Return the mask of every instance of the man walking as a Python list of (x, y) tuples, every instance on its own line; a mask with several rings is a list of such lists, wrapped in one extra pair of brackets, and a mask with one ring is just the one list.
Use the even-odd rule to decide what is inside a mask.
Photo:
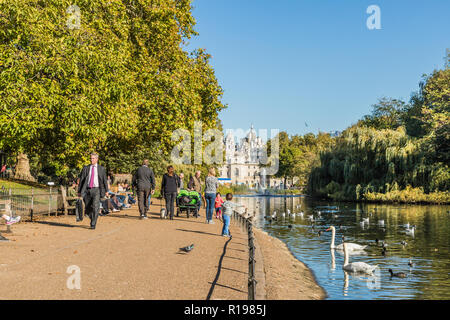
[(154, 193), (155, 185), (155, 177), (154, 173), (152, 169), (148, 167), (149, 163), (149, 159), (144, 159), (142, 166), (138, 168), (133, 178), (132, 183), (133, 187), (137, 189), (138, 201), (139, 210), (141, 219), (148, 219), (147, 214), (149, 207), (149, 195)]
[(202, 200), (203, 198), (203, 203), (206, 204), (206, 201), (202, 193), (202, 187), (203, 183), (201, 180), (201, 171), (196, 171), (194, 176), (192, 176), (188, 184), (188, 188), (189, 190), (193, 190), (199, 193), (200, 197), (198, 205), (198, 209), (200, 210), (202, 204)]
[(91, 229), (95, 229), (100, 208), (100, 198), (104, 198), (107, 190), (108, 189), (106, 172), (105, 168), (99, 165), (98, 162), (99, 156), (95, 153), (91, 153), (90, 157), (91, 165), (84, 166), (80, 174), (78, 189), (78, 196), (82, 196), (85, 203), (85, 210), (91, 221), (90, 225)]

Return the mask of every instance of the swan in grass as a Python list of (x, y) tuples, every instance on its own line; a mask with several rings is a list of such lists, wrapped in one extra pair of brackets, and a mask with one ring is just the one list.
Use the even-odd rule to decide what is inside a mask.
[[(335, 232), (336, 234), (335, 228), (334, 226), (330, 226), (326, 231), (332, 231), (332, 237), (330, 247), (332, 249), (343, 250), (343, 244), (342, 244), (335, 246)], [(348, 251), (359, 251), (363, 250), (368, 246), (366, 245), (361, 245), (353, 243), (346, 243), (346, 244)]]
[(361, 273), (372, 274), (374, 270), (378, 267), (377, 265), (373, 266), (368, 264), (364, 262), (357, 262), (349, 263), (349, 257), (347, 243), (344, 242), (342, 245), (343, 245), (344, 255), (344, 260), (343, 269), (346, 271), (353, 273)]

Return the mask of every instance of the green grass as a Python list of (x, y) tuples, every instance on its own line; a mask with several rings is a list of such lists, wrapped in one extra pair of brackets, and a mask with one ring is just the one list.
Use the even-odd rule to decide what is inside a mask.
[[(10, 188), (13, 189), (13, 193), (17, 195), (17, 194), (22, 195), (26, 195), (31, 194), (31, 189), (34, 188), (34, 192), (36, 193), (43, 192), (47, 193), (49, 189), (47, 188), (41, 187), (33, 187), (29, 185), (16, 182), (12, 181), (4, 180), (0, 179), (0, 190), (4, 188), (7, 190)], [(53, 189), (55, 193), (57, 192), (57, 188), (53, 188)]]

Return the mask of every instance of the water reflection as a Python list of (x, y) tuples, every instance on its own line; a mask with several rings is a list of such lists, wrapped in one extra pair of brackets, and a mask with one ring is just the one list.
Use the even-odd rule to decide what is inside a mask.
[[(448, 234), (450, 227), (450, 206), (396, 205), (337, 203), (327, 203), (310, 201), (304, 198), (281, 198), (235, 197), (256, 213), (256, 225), (284, 241), (296, 257), (305, 263), (313, 270), (319, 283), (327, 292), (330, 299), (450, 299), (450, 238)], [(352, 254), (352, 261), (360, 261), (379, 266), (377, 273), (374, 277), (351, 275), (346, 275), (342, 269), (343, 257), (342, 251), (330, 250), (331, 232), (324, 232), (332, 225), (336, 226), (336, 244), (340, 243), (343, 235), (346, 242), (352, 242), (367, 246), (366, 251), (356, 255)], [(395, 272), (408, 272), (408, 278), (391, 278), (388, 271), (389, 267)], [(386, 249), (382, 255), (383, 242)], [(415, 226), (414, 232), (408, 231)], [(272, 218), (274, 211), (276, 219)], [(409, 266), (411, 258), (413, 265)]]

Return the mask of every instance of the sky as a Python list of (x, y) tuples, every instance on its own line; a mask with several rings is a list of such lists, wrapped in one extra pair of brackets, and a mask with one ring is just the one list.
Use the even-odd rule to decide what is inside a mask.
[[(450, 0), (431, 0), (427, 1), (405, 0), (276, 0), (193, 0), (193, 14), (197, 23), (195, 29), (200, 35), (189, 40), (187, 49), (204, 48), (213, 56), (211, 62), (224, 93), (222, 101), (229, 107), (218, 114), (225, 129), (248, 129), (252, 123), (256, 129), (278, 129), (293, 134), (304, 134), (310, 132), (343, 130), (371, 112), (373, 104), (383, 97), (391, 97), (408, 101), (412, 92), (417, 91), (422, 75), (443, 67), (446, 48), (450, 48)], [(380, 10), (381, 29), (368, 30), (367, 21), (373, 14), (365, 12), (370, 5), (377, 5)]]

